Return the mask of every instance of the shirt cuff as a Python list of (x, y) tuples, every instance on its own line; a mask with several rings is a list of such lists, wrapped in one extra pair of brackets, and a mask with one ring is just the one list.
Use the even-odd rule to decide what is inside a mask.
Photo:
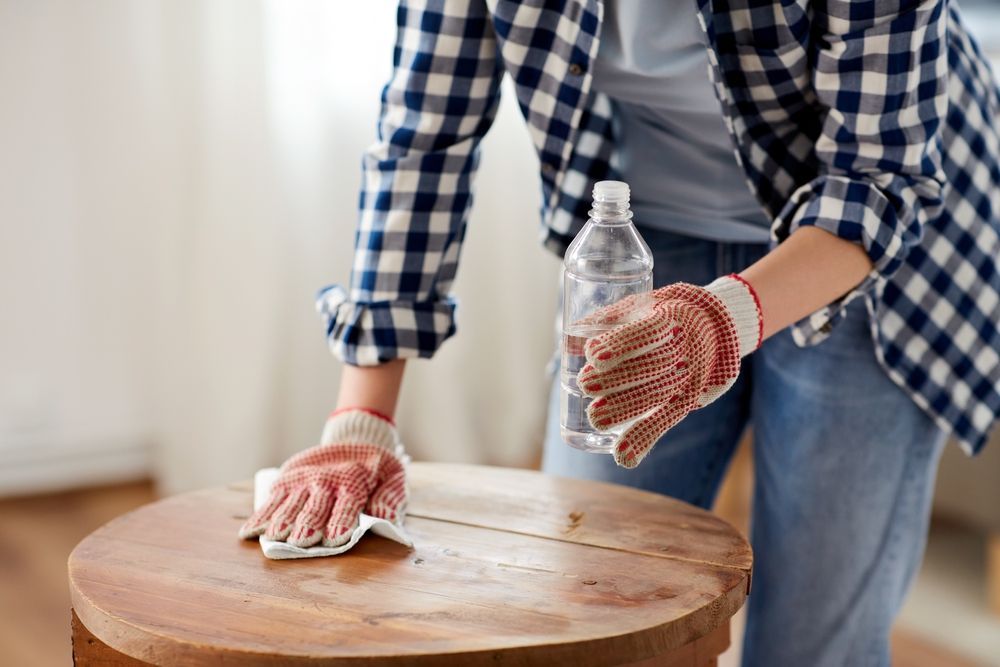
[(455, 315), (456, 301), (450, 297), (429, 301), (388, 300), (384, 301), (359, 301), (351, 300), (346, 289), (339, 285), (331, 285), (319, 290), (316, 301), (316, 308), (324, 322), (328, 344), (335, 356), (345, 363), (357, 366), (374, 366), (397, 358), (430, 358), (445, 341), (456, 332)]
[(774, 240), (779, 243), (801, 227), (810, 226), (817, 227), (843, 239), (857, 243), (866, 251), (873, 266), (866, 278), (849, 292), (791, 326), (792, 339), (801, 347), (815, 345), (825, 340), (842, 318), (849, 303), (880, 288), (901, 265), (909, 249), (919, 238), (919, 224), (915, 217), (907, 222), (899, 218), (887, 197), (872, 184), (842, 176), (823, 176), (799, 188), (776, 219), (772, 229)]

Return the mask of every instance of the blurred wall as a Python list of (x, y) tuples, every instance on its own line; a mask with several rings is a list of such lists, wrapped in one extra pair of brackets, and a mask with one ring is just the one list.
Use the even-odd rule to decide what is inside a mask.
[(142, 236), (165, 221), (162, 170), (155, 167), (163, 147), (155, 118), (159, 113), (143, 75), (148, 72), (151, 53), (133, 13), (106, 3), (83, 10), (79, 3), (4, 1), (0, 5), (0, 182), (0, 474), (4, 488), (22, 490), (70, 479), (139, 474), (148, 466), (149, 420), (140, 392), (148, 372), (142, 310), (143, 294), (150, 289), (149, 255)]
[[(395, 2), (344, 5), (314, 0), (260, 2), (176, 0), (148, 1), (0, 0), (0, 246), (0, 495), (153, 472), (168, 492), (239, 478), (314, 443), (335, 397), (340, 364), (328, 353), (312, 300), (317, 287), (349, 276), (361, 151), (373, 140), (379, 93), (390, 69)], [(552, 353), (558, 262), (539, 248), (537, 164), (508, 88), (499, 119), (486, 140), (476, 199), (457, 283), (460, 332), (434, 360), (410, 363), (398, 418), (413, 457), (515, 464), (530, 463), (540, 443), (547, 386), (543, 368)]]

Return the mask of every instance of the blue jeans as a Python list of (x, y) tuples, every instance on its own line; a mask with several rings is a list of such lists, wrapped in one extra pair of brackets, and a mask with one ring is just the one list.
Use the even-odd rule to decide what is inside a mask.
[[(730, 459), (748, 423), (753, 425), (755, 476), (751, 537), (755, 559), (742, 662), (748, 667), (889, 665), (889, 630), (923, 557), (937, 463), (945, 438), (943, 433), (882, 370), (875, 359), (865, 306), (860, 298), (849, 305), (846, 317), (821, 345), (797, 348), (787, 330), (773, 336), (745, 361), (738, 382), (715, 403), (692, 413), (661, 439), (645, 460), (633, 471), (617, 467), (610, 456), (585, 453), (566, 446), (559, 438), (558, 380), (553, 384), (542, 470), (551, 474), (615, 482), (673, 496), (707, 509), (711, 506)], [(655, 286), (678, 281), (705, 284), (718, 276), (741, 270), (767, 253), (767, 245), (718, 243), (649, 229), (640, 230), (655, 255)]]

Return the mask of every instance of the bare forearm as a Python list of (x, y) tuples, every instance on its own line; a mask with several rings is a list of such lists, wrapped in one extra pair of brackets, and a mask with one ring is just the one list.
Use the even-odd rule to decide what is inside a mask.
[(377, 366), (369, 367), (345, 366), (342, 373), (337, 408), (352, 407), (365, 407), (391, 417), (394, 415), (405, 366), (405, 360), (397, 359)]
[(766, 256), (739, 274), (753, 286), (761, 302), (764, 326), (763, 337), (768, 337), (838, 298), (860, 283), (871, 269), (872, 264), (863, 248), (856, 244), (839, 238), (832, 234), (814, 227), (802, 227)]

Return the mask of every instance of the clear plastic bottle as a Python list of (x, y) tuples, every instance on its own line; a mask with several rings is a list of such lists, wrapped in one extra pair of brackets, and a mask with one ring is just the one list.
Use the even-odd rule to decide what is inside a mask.
[[(591, 400), (580, 392), (576, 376), (585, 363), (584, 346), (586, 340), (610, 329), (613, 325), (580, 324), (580, 320), (600, 309), (632, 294), (650, 293), (652, 286), (653, 259), (650, 250), (631, 222), (628, 184), (618, 181), (602, 181), (595, 184), (593, 191), (593, 207), (588, 221), (569, 247), (564, 258), (563, 311), (562, 324), (560, 428), (562, 438), (570, 446), (593, 453), (610, 453), (617, 432), (597, 432), (590, 423), (585, 411)], [(624, 321), (644, 316), (648, 304), (641, 301)]]

